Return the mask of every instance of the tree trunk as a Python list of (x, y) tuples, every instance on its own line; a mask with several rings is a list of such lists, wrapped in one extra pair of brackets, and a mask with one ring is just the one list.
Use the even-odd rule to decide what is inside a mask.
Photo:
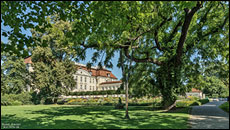
[(128, 112), (128, 83), (124, 84), (126, 85), (125, 89), (126, 87), (126, 95), (125, 93), (126, 101), (126, 112), (125, 119), (130, 119)]
[(162, 106), (164, 110), (168, 110), (167, 111), (173, 108), (174, 106), (175, 108), (176, 102), (176, 96), (171, 92), (173, 91), (168, 90), (170, 91), (163, 91), (165, 90), (161, 91), (163, 98), (162, 105), (164, 106)]
[(180, 85), (181, 85), (177, 78), (181, 78), (180, 72), (180, 68), (179, 67), (175, 67), (173, 63), (174, 63), (172, 59), (169, 63), (164, 66), (161, 66), (158, 71), (157, 74), (157, 79), (158, 83), (162, 96), (162, 105), (163, 109), (168, 110), (172, 109), (176, 104), (176, 98), (179, 91), (177, 91)]

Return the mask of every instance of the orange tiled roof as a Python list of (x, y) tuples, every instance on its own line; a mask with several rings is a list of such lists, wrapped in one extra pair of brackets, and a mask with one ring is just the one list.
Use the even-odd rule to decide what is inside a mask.
[(100, 85), (105, 84), (110, 84), (117, 83), (121, 83), (123, 81), (111, 81), (109, 82), (104, 82), (100, 83)]
[[(76, 65), (78, 69), (79, 67), (80, 69), (80, 67), (85, 70), (89, 72), (92, 72), (92, 76), (96, 76), (109, 77), (108, 74), (109, 74), (111, 78), (117, 79), (112, 73), (112, 72), (106, 69), (98, 69), (90, 68), (92, 69), (87, 69), (87, 67), (83, 66)], [(25, 58), (24, 62), (27, 63), (31, 64), (32, 63), (31, 58), (31, 56), (30, 56), (26, 58)]]
[(112, 74), (112, 72), (106, 69), (95, 69), (93, 68), (87, 69), (87, 67), (83, 66), (77, 66), (77, 68), (80, 68), (89, 72), (92, 72), (92, 76), (96, 76), (109, 77), (110, 74), (110, 78), (118, 79)]
[(191, 92), (202, 92), (199, 90), (194, 88), (193, 87)]
[(28, 63), (31, 64), (32, 63), (31, 56), (28, 57), (24, 59), (24, 63)]

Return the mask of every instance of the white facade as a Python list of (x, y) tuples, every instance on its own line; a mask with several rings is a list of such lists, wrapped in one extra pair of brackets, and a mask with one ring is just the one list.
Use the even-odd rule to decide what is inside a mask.
[[(83, 69), (78, 69), (74, 77), (76, 81), (76, 86), (73, 90), (74, 92), (79, 91), (95, 91), (112, 90), (116, 90), (120, 87), (121, 83), (113, 83), (113, 81), (118, 81), (115, 79), (110, 77), (96, 76), (92, 76), (92, 73), (89, 72)], [(103, 84), (101, 83), (106, 83), (104, 82), (112, 82), (109, 84)]]
[[(76, 63), (77, 68), (78, 67), (77, 71), (74, 75), (74, 78), (76, 82), (76, 86), (72, 89), (73, 92), (80, 91), (95, 91), (112, 90), (116, 90), (120, 87), (121, 83), (121, 81), (118, 81), (116, 77), (109, 71), (104, 68), (102, 69), (97, 68), (99, 67), (91, 67), (91, 70), (88, 70), (85, 65), (78, 63)], [(24, 62), (27, 64), (27, 70), (28, 68), (31, 73), (33, 70), (33, 69), (31, 65), (32, 64), (31, 57), (27, 57)], [(94, 71), (91, 71), (92, 70)]]
[(76, 81), (76, 86), (74, 90), (72, 91), (93, 91), (97, 90), (97, 79), (96, 77), (91, 75), (88, 71), (82, 69), (78, 69), (77, 73), (74, 76), (74, 77)]

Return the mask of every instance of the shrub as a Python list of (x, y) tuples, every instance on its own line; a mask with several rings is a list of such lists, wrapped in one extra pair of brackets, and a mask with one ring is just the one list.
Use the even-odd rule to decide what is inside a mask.
[(57, 104), (62, 105), (66, 103), (67, 101), (64, 99), (58, 99), (57, 102)]
[(118, 104), (115, 105), (115, 109), (124, 109), (124, 105), (126, 104), (122, 104), (122, 101), (120, 97), (118, 103)]
[(17, 95), (16, 97), (18, 101), (22, 102), (23, 106), (24, 105), (34, 104), (32, 102), (32, 98), (31, 93), (27, 92), (23, 92), (23, 93)]
[(229, 113), (229, 102), (226, 102), (222, 104), (218, 107), (225, 111)]
[(4, 106), (10, 105), (10, 101), (9, 100), (8, 95), (3, 95), (5, 96), (1, 95), (1, 105)]
[(179, 101), (176, 103), (176, 107), (187, 107), (191, 105), (194, 101)]
[(20, 101), (16, 100), (10, 103), (12, 104), (9, 105), (15, 106), (24, 104)]
[(187, 99), (191, 101), (198, 100), (200, 98), (192, 96), (188, 96), (188, 98)]
[(198, 100), (201, 104), (205, 104), (209, 102), (209, 99), (200, 99)]
[(201, 104), (202, 103), (198, 101), (194, 101), (191, 105), (190, 103), (190, 106), (198, 106), (196, 105), (200, 106)]
[(33, 104), (32, 102), (32, 98), (31, 93), (25, 92), (18, 94), (9, 94), (1, 95), (1, 105), (6, 105), (4, 106), (11, 105), (20, 105), (18, 104), (23, 105)]

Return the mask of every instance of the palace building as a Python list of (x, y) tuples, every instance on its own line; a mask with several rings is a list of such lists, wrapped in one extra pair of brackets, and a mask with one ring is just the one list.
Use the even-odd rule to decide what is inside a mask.
[[(74, 78), (76, 81), (76, 85), (74, 89), (73, 88), (74, 93), (76, 91), (94, 91), (113, 90), (117, 90), (120, 86), (122, 82), (117, 79), (112, 73), (112, 72), (103, 67), (104, 68), (95, 67), (91, 67), (89, 70), (86, 66), (86, 65), (78, 63), (76, 63), (75, 62), (77, 71), (75, 75), (74, 74)], [(29, 70), (29, 71), (33, 71), (33, 69), (31, 65), (32, 64), (31, 57), (27, 57), (24, 61), (26, 63)]]

